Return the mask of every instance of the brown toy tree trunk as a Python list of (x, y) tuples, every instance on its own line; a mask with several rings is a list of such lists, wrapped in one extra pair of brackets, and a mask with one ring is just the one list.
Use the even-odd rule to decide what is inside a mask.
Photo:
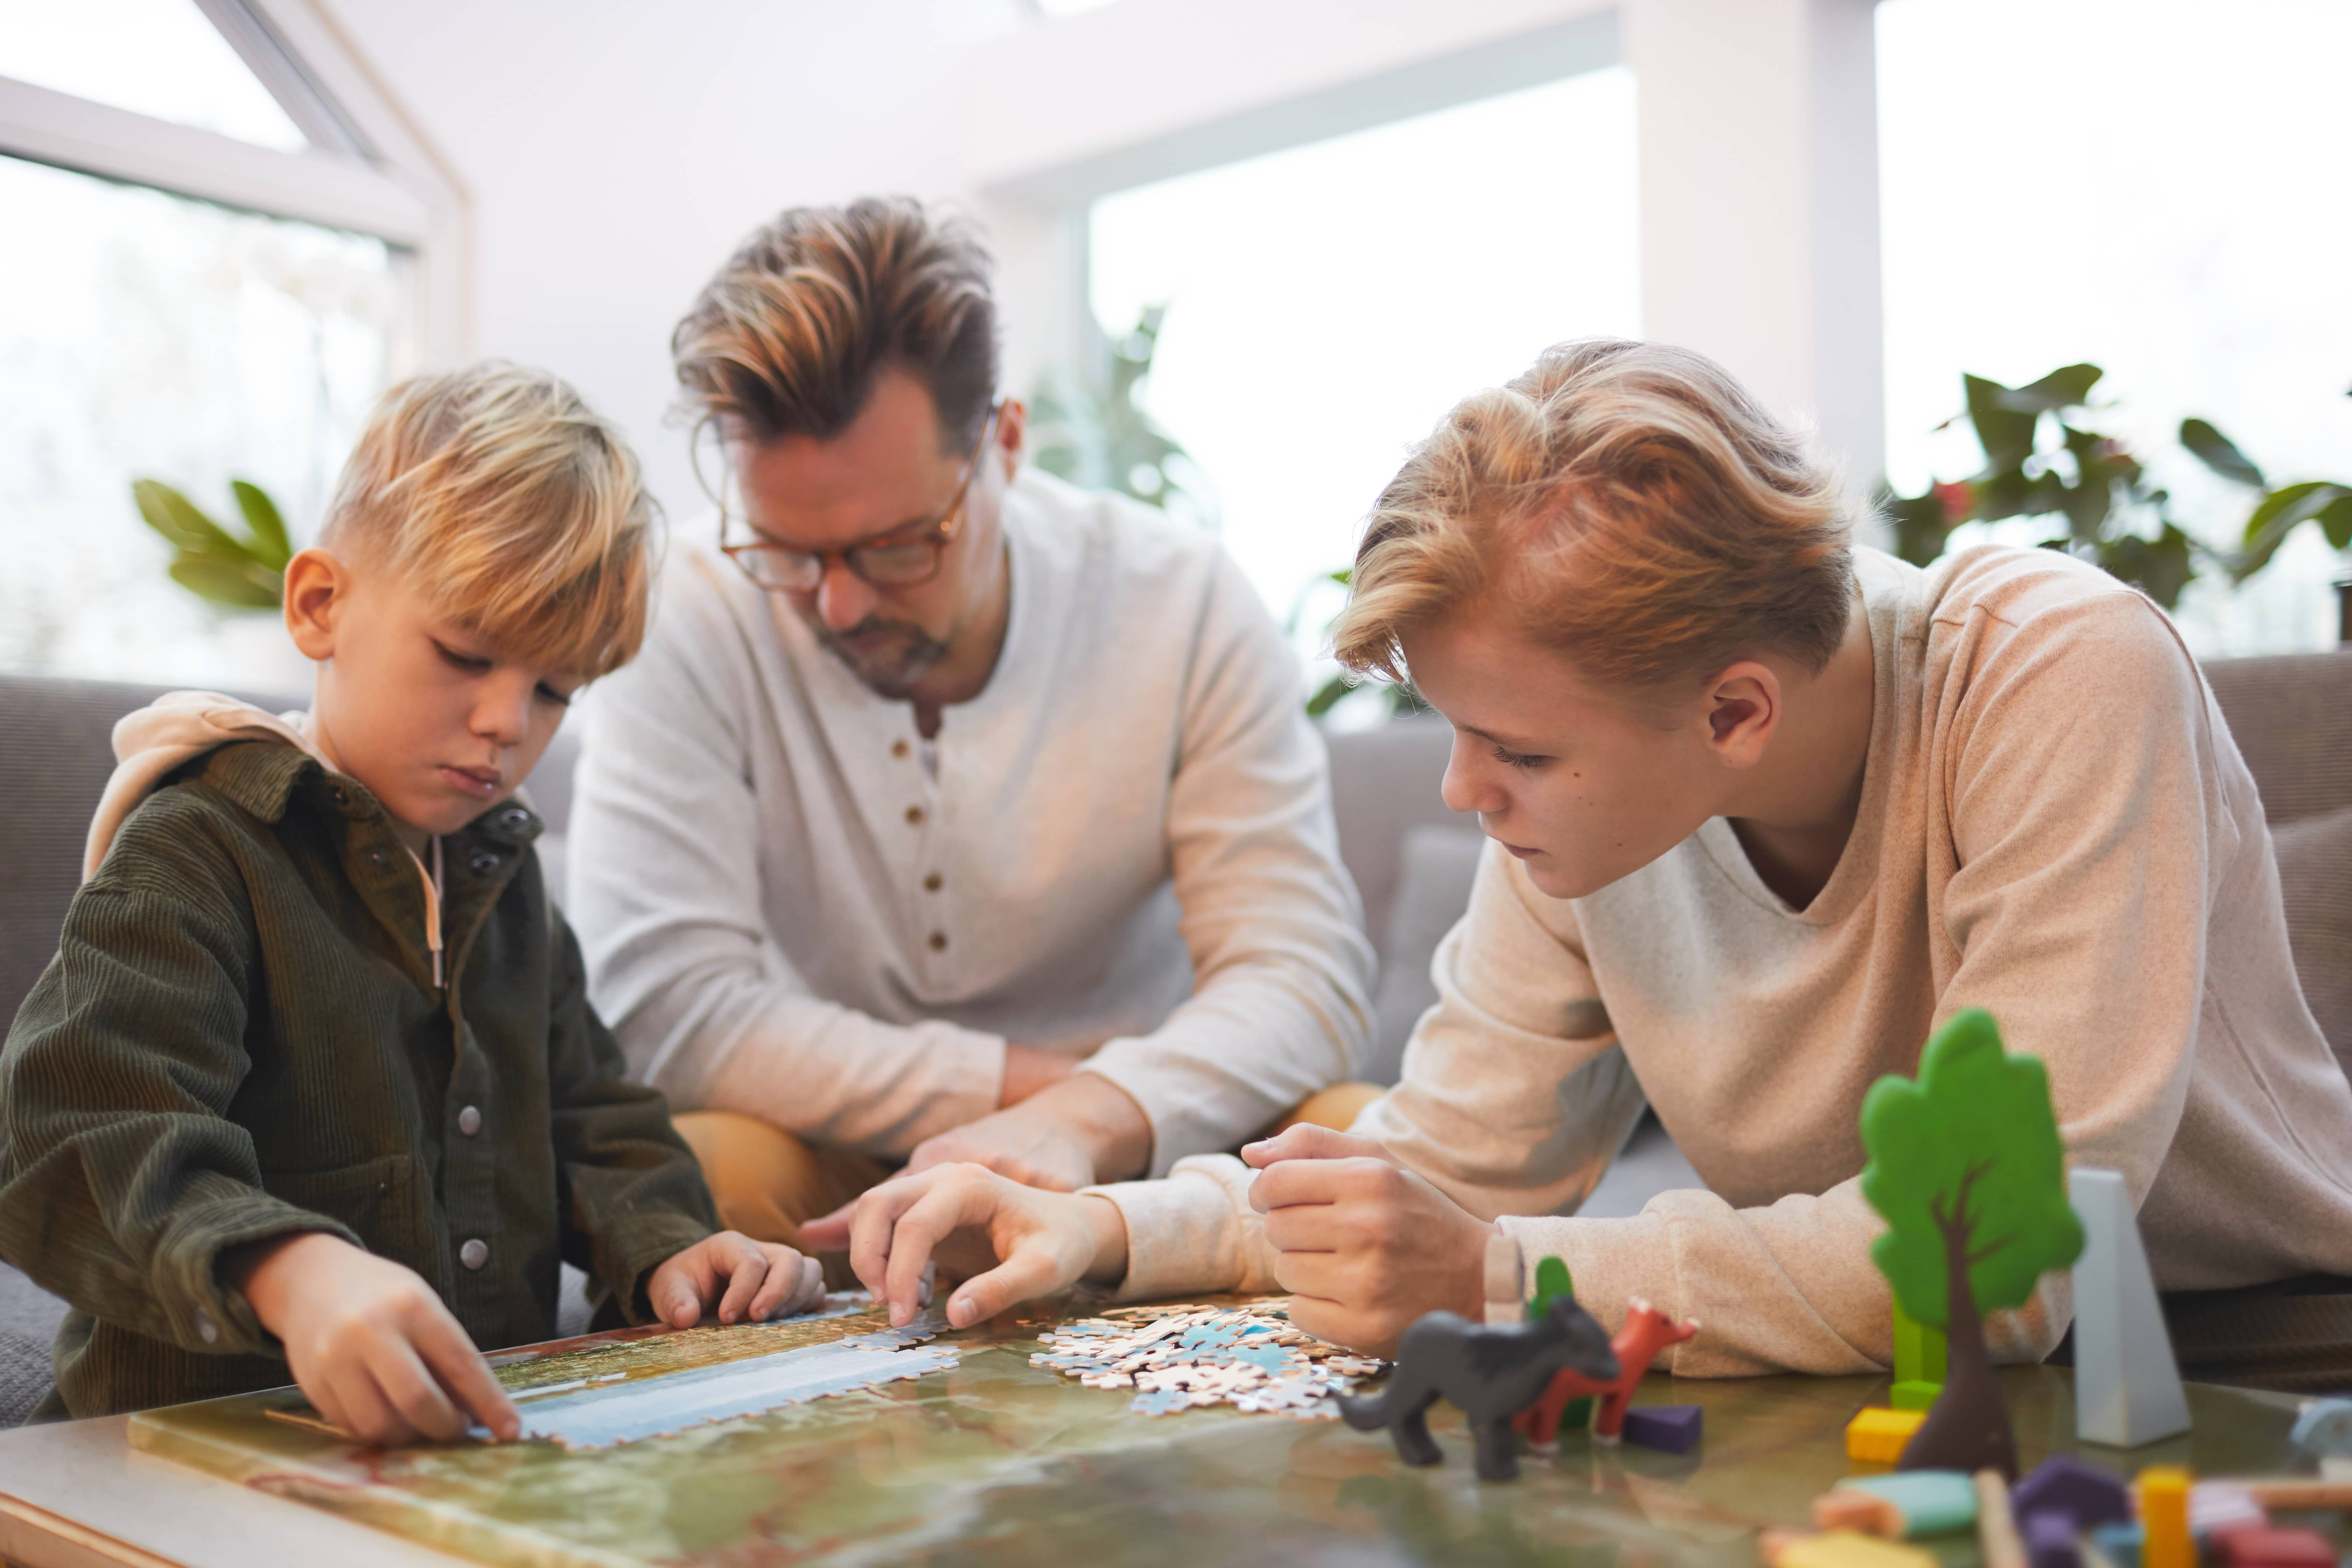
[(1948, 1218), (1935, 1205), (1946, 1251), (1948, 1305), (1946, 1382), (1927, 1417), (1905, 1448), (1898, 1463), (1899, 1469), (1948, 1469), (1968, 1474), (1990, 1467), (2012, 1482), (2018, 1475), (2012, 1428), (1995, 1378), (1969, 1278), (1969, 1233), (1964, 1185), (1958, 1214)]

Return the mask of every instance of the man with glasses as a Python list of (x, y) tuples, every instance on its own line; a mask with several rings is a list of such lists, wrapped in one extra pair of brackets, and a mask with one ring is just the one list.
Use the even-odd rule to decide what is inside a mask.
[(573, 817), (571, 894), (595, 1002), (641, 1073), (668, 1092), (730, 1226), (780, 1242), (904, 1163), (973, 1160), (1028, 1184), (1066, 1189), (1145, 1173), (1300, 1117), (1343, 1126), (1375, 1091), (1346, 1083), (1367, 1038), (1369, 955), (1354, 890), (1338, 858), (1322, 750), (1301, 710), (1299, 673), (1276, 626), (1213, 538), (1024, 468), (1024, 405), (999, 398), (988, 257), (967, 230), (902, 199), (786, 213), (754, 235), (707, 287), (672, 341), (685, 401), (722, 457), (720, 550), (673, 549), (660, 611), (641, 658), (596, 693)]

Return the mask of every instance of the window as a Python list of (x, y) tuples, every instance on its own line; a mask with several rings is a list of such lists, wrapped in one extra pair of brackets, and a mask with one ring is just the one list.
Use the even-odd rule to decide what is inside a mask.
[(310, 8), (276, 0), (0, 0), (0, 542), (11, 566), (0, 578), (0, 668), (275, 692), (299, 689), (309, 675), (272, 616), (219, 610), (166, 576), (173, 552), (142, 522), (131, 496), (133, 479), (160, 479), (218, 518), (235, 519), (228, 479), (254, 480), (277, 500), (299, 544), (311, 535), (364, 412), (389, 378), (462, 350), (463, 196)]
[(1089, 224), (1092, 309), (1108, 331), (1125, 332), (1151, 304), (1168, 307), (1144, 405), (1190, 451), (1217, 490), (1225, 544), (1278, 616), (1300, 613), (1301, 652), (1313, 655), (1332, 604), (1314, 595), (1321, 575), (1350, 563), (1363, 517), (1410, 447), (1464, 395), (1521, 372), (1545, 345), (1574, 336), (1639, 331), (1633, 83), (1624, 68), (1612, 68), (1108, 196), (1094, 205)]
[[(1970, 471), (1977, 454), (1965, 431), (1931, 433), (1959, 407), (1963, 370), (2014, 384), (2082, 360), (2104, 366), (2109, 424), (2173, 492), (2181, 525), (2219, 547), (2237, 542), (2248, 500), (2180, 451), (2174, 436), (2184, 416), (2209, 417), (2255, 459), (2273, 484), (2352, 476), (2352, 297), (2341, 281), (2352, 220), (2339, 195), (2352, 156), (2352, 127), (2339, 111), (2342, 61), (2352, 56), (2352, 9), (2327, 0), (2254, 0), (2222, 7), (2183, 0), (1885, 0), (1877, 12), (1890, 476), (1905, 492)], [(2195, 650), (2206, 656), (2332, 646), (2334, 552), (2307, 527), (2264, 573), (2234, 595), (2217, 578), (2190, 584), (2176, 616)], [(2015, 542), (2033, 542), (2047, 524), (1997, 524)], [(1987, 531), (1971, 524), (1954, 544)]]
[(173, 552), (140, 521), (130, 497), (132, 478), (161, 478), (215, 516), (233, 516), (227, 480), (246, 478), (270, 492), (305, 542), (368, 405), (384, 383), (401, 284), (393, 250), (379, 239), (230, 209), (0, 156), (0, 525), (11, 567), (0, 576), (0, 666), (91, 677), (285, 689), (308, 675), (275, 618), (213, 610), (164, 575)]

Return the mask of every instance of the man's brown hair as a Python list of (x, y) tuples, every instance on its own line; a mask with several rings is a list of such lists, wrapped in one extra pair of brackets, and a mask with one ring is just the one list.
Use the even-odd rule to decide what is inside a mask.
[(1403, 679), (1401, 635), (1480, 597), (1538, 644), (1563, 653), (1589, 678), (1631, 689), (1703, 679), (1736, 658), (1770, 650), (1818, 671), (1842, 644), (1855, 588), (1850, 539), (1854, 514), (1836, 474), (1711, 360), (1669, 344), (1593, 339), (1556, 345), (1507, 385), (1465, 397), (1412, 454), (1381, 494), (1357, 553), (1349, 604), (1333, 628), (1336, 657), (1349, 668)]
[(727, 437), (763, 443), (793, 434), (829, 439), (853, 422), (864, 406), (878, 372), (895, 366), (918, 376), (932, 396), (947, 448), (961, 449), (976, 442), (993, 400), (998, 366), (990, 256), (968, 224), (929, 212), (911, 197), (865, 198), (841, 208), (793, 207), (754, 232), (708, 284), (673, 334), (672, 351), (685, 402), (700, 424), (716, 422)]

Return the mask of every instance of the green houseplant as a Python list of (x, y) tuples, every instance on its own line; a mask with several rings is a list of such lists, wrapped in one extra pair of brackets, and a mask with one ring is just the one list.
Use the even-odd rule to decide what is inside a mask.
[(2169, 611), (2189, 582), (2210, 571), (2241, 584), (2267, 565), (2288, 537), (2305, 522), (2315, 523), (2336, 550), (2352, 549), (2352, 484), (2318, 479), (2273, 488), (2256, 465), (2210, 421), (2192, 416), (2177, 428), (2180, 446), (2217, 476), (2256, 493), (2235, 549), (2215, 549), (2181, 528), (2171, 512), (2172, 498), (2119, 440), (2095, 429), (2088, 397), (2105, 374), (2097, 365), (2078, 363), (2016, 388), (1971, 374), (1963, 375), (1964, 411), (1947, 423), (1968, 423), (1983, 451), (1982, 466), (1966, 479), (1935, 484), (1907, 498), (1883, 486), (1878, 500), (1893, 528), (1897, 555), (1925, 566), (1942, 555), (1951, 532), (1964, 522), (2049, 517), (2062, 528), (2042, 545), (2075, 554), (2137, 585)]
[(240, 536), (207, 515), (179, 490), (153, 479), (140, 479), (132, 483), (133, 500), (143, 521), (175, 549), (168, 572), (174, 581), (210, 603), (235, 609), (267, 610), (278, 608), (282, 601), (284, 571), (294, 552), (280, 512), (265, 490), (245, 480), (233, 479), (230, 488), (247, 531)]

